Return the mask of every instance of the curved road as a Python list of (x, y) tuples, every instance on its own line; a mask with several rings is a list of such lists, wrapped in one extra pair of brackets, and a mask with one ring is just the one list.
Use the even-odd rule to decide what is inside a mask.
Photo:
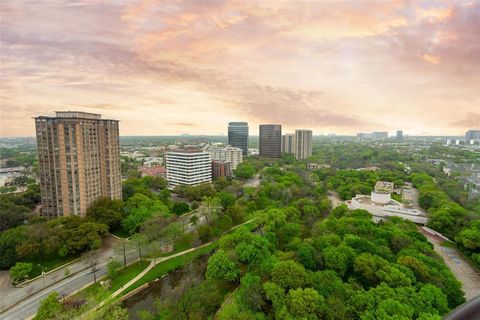
[[(34, 316), (39, 306), (41, 300), (45, 299), (50, 293), (54, 291), (58, 292), (60, 296), (66, 295), (67, 296), (73, 293), (84, 286), (91, 283), (93, 280), (93, 274), (87, 271), (82, 271), (53, 285), (46, 290), (43, 290), (20, 302), (12, 308), (1, 314), (0, 318), (3, 320), (9, 320), (28, 319)], [(97, 279), (106, 274), (106, 262), (99, 266), (99, 270), (97, 272)]]

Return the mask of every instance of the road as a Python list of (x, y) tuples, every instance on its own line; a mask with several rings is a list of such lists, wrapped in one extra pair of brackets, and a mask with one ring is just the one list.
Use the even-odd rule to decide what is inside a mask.
[[(60, 296), (66, 295), (67, 296), (93, 281), (93, 274), (86, 270), (78, 273), (55, 284), (48, 288), (48, 290), (43, 290), (35, 294), (19, 303), (12, 308), (1, 314), (0, 317), (3, 320), (8, 320), (29, 319), (35, 314), (39, 306), (41, 300), (45, 299), (50, 293), (54, 291), (58, 292)], [(99, 266), (99, 270), (97, 272), (97, 279), (106, 274), (106, 262)]]
[(345, 203), (340, 199), (340, 198), (337, 192), (333, 191), (328, 191), (328, 198), (331, 202), (332, 204), (332, 208), (335, 208), (340, 205)]
[[(50, 286), (65, 278), (66, 278), (65, 272), (67, 267), (71, 277), (76, 273), (88, 268), (87, 262), (83, 259), (79, 259), (66, 267), (46, 274), (45, 278), (40, 278), (29, 283), (21, 287), (14, 287), (10, 284), (10, 280), (7, 273), (2, 273), (1, 275), (2, 279), (0, 280), (2, 292), (1, 296), (2, 300), (0, 304), (2, 311), (16, 304), (20, 301), (48, 287), (47, 291), (51, 291), (49, 287)], [(115, 256), (114, 248), (118, 240), (112, 236), (108, 236), (104, 240), (102, 247), (98, 253), (98, 260), (101, 262), (108, 261), (109, 258)]]
[[(61, 280), (45, 289), (33, 294), (0, 315), (0, 319), (4, 320), (17, 319), (27, 319), (34, 316), (39, 306), (41, 300), (45, 299), (50, 293), (56, 291), (62, 297), (63, 295), (68, 296), (80, 289), (92, 283), (94, 278), (93, 274), (88, 266), (86, 269)], [(108, 263), (109, 259), (106, 259), (98, 263), (96, 275), (97, 279), (99, 279), (107, 273), (106, 266)], [(127, 257), (127, 261), (131, 262), (137, 260), (138, 256), (136, 250), (128, 251)]]
[[(445, 240), (438, 236), (432, 234), (419, 227), (419, 231), (426, 236), (429, 241), (433, 244), (435, 252), (442, 257), (445, 263), (449, 268), (457, 279), (462, 283), (462, 288), (465, 294), (466, 299), (470, 300), (480, 294), (480, 274), (458, 250), (453, 247), (446, 247), (441, 245)], [(423, 209), (419, 206), (418, 199), (418, 190), (410, 183), (406, 183), (409, 192), (403, 192), (402, 195), (403, 199), (409, 201), (414, 208), (423, 212)]]
[(430, 234), (420, 227), (420, 230), (434, 246), (434, 251), (441, 256), (454, 275), (462, 284), (462, 288), (465, 294), (467, 301), (479, 295), (480, 295), (480, 273), (473, 267), (470, 264), (457, 249), (450, 247), (445, 247), (440, 244), (445, 241), (437, 236)]

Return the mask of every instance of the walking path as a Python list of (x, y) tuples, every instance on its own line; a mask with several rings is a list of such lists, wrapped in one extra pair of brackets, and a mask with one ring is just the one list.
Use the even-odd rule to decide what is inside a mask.
[[(100, 309), (106, 304), (114, 300), (118, 296), (119, 296), (127, 289), (143, 277), (152, 269), (160, 263), (174, 258), (183, 255), (187, 254), (205, 247), (210, 245), (215, 241), (211, 241), (202, 245), (185, 250), (181, 252), (164, 257), (156, 258), (147, 258), (151, 261), (147, 268), (146, 268), (139, 274), (112, 294), (111, 296), (104, 300), (94, 307), (88, 311), (78, 317), (78, 319), (89, 319), (90, 314), (95, 311)], [(230, 229), (231, 230), (245, 224), (253, 220), (250, 220), (246, 222), (236, 226)], [(92, 282), (90, 285), (94, 283)]]

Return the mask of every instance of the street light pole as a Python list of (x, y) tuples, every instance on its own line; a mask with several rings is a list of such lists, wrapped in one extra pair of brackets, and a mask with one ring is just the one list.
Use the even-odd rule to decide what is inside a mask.
[(37, 265), (40, 266), (42, 274), (41, 272), (42, 277), (43, 287), (44, 289), (45, 287), (45, 268), (40, 264)]

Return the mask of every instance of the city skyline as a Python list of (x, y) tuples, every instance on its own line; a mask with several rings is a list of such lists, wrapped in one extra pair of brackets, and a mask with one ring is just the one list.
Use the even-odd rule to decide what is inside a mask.
[(149, 1), (102, 3), (90, 1), (22, 2), (2, 2), (1, 37), (2, 76), (0, 90), (0, 137), (36, 135), (29, 119), (40, 113), (52, 114), (57, 110), (92, 112), (120, 120), (121, 135), (225, 134), (225, 124), (232, 121), (246, 121), (252, 129), (263, 123), (281, 123), (286, 133), (302, 126), (311, 128), (315, 134), (354, 135), (359, 132), (388, 131), (392, 136), (399, 128), (409, 135), (463, 135), (468, 129), (477, 129), (480, 119), (480, 64), (479, 33), (480, 2), (462, 1), (319, 2), (315, 3), (263, 2), (190, 2), (165, 4)]

